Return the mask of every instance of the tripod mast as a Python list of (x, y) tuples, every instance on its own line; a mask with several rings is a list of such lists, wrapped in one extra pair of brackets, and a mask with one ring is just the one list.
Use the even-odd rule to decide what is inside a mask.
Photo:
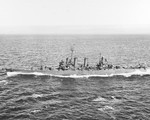
[(74, 47), (73, 46), (70, 48), (71, 52), (71, 61), (73, 59)]

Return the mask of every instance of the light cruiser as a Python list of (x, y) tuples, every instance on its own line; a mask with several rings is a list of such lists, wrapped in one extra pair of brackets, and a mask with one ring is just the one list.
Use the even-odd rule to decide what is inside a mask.
[(113, 65), (109, 63), (108, 63), (107, 59), (100, 55), (99, 60), (99, 62), (94, 66), (90, 66), (88, 62), (88, 58), (84, 58), (83, 60), (83, 64), (81, 64), (79, 65), (77, 61), (78, 59), (77, 57), (73, 57), (73, 53), (74, 51), (75, 50), (71, 49), (71, 56), (66, 58), (66, 60), (61, 60), (59, 63), (58, 67), (54, 68), (45, 66), (42, 66), (39, 68), (34, 69), (32, 66), (30, 70), (16, 69), (3, 69), (4, 73), (8, 75), (8, 76), (19, 75), (42, 75), (59, 76), (63, 77), (70, 76), (82, 76), (84, 77), (93, 76), (108, 77), (121, 75), (125, 76), (138, 75), (145, 75), (150, 74), (149, 69), (145, 67), (146, 66), (140, 64), (136, 66), (124, 67)]

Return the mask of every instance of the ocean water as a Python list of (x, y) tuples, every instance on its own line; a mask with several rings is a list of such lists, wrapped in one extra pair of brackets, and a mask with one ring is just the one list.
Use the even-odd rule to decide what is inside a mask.
[[(150, 75), (135, 75), (126, 77), (124, 76), (118, 76), (102, 77), (98, 76), (88, 77), (80, 77), (73, 75), (71, 77), (43, 76), (39, 74), (33, 75), (20, 75), (14, 76), (0, 75), (0, 120), (150, 120)], [(98, 60), (100, 53), (113, 64), (117, 65), (128, 66), (140, 64), (144, 64), (145, 66), (150, 67), (150, 35), (0, 35), (0, 68), (12, 68), (29, 69), (32, 67), (38, 67), (41, 65), (45, 65), (54, 67), (58, 66), (58, 62), (70, 55), (70, 47), (73, 46), (75, 50), (74, 56), (78, 57), (78, 62), (83, 64), (83, 58), (88, 56), (90, 65), (95, 65)]]

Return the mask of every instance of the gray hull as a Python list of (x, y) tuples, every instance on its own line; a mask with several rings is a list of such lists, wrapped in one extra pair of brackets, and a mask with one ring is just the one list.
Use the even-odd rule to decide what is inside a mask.
[(61, 71), (57, 70), (23, 70), (15, 69), (11, 71), (7, 71), (7, 75), (9, 76), (18, 75), (32, 75), (30, 74), (39, 75), (44, 75), (59, 76), (69, 76), (73, 75), (80, 76), (97, 76), (106, 77), (118, 75), (122, 75), (127, 77), (133, 75), (145, 75), (150, 74), (150, 69), (118, 69), (102, 70), (81, 70), (83, 71), (79, 70), (64, 70), (66, 71), (59, 70)]

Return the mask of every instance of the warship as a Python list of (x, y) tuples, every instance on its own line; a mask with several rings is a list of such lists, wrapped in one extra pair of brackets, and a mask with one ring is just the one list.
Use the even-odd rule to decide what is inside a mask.
[(3, 68), (1, 74), (8, 75), (6, 76), (24, 75), (47, 75), (61, 77), (82, 77), (98, 76), (103, 77), (108, 77), (121, 75), (128, 77), (128, 76), (137, 75), (145, 75), (150, 74), (150, 69), (141, 64), (135, 65), (137, 66), (123, 67), (118, 65), (114, 65), (108, 62), (106, 58), (105, 58), (100, 54), (98, 62), (95, 66), (90, 66), (88, 60), (88, 58), (83, 58), (83, 64), (78, 64), (78, 58), (73, 56), (74, 52), (74, 50), (75, 49), (71, 48), (71, 55), (64, 60), (62, 60), (60, 61), (58, 66), (54, 68), (52, 67), (42, 66), (42, 64), (39, 68), (35, 68), (31, 67), (29, 70), (8, 68)]

